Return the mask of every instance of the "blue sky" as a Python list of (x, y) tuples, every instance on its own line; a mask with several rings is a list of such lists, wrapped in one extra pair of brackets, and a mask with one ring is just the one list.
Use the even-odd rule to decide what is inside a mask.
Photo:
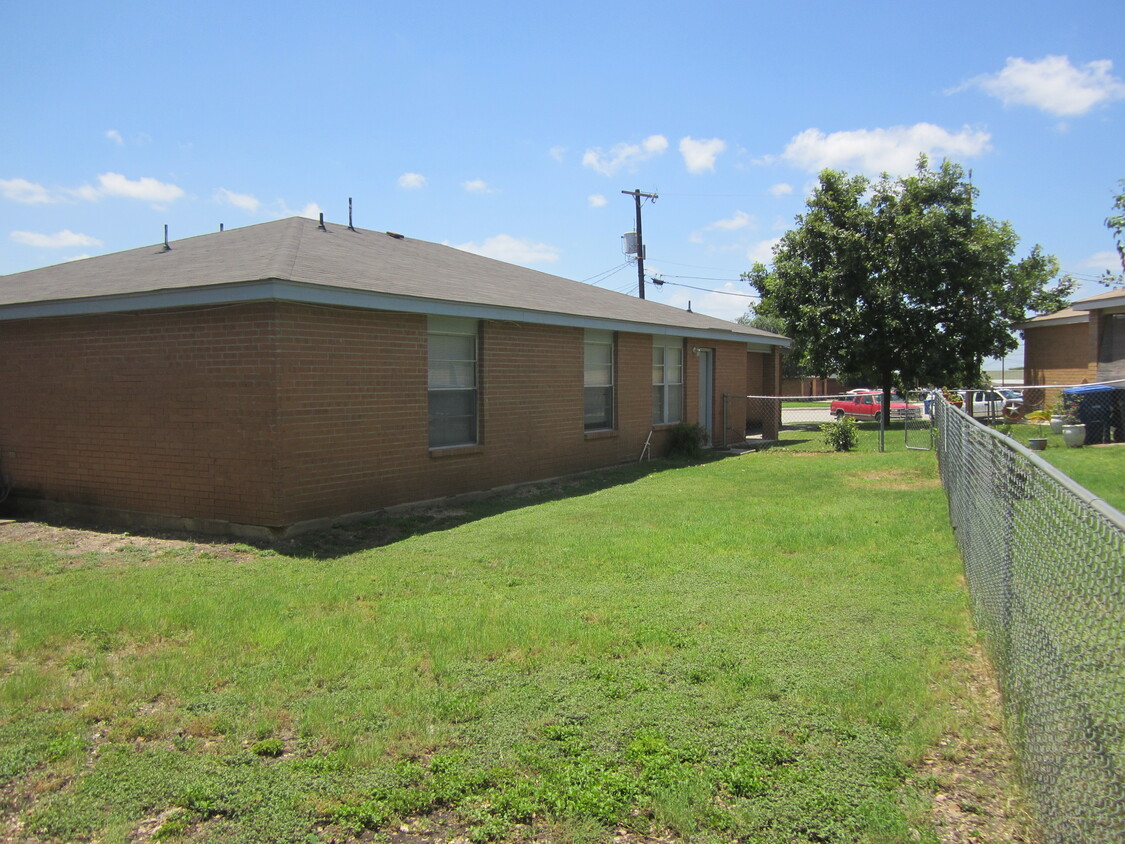
[(443, 243), (636, 295), (636, 270), (622, 255), (621, 234), (634, 228), (633, 188), (661, 197), (643, 208), (648, 271), (668, 280), (647, 297), (732, 320), (746, 310), (750, 290), (738, 277), (789, 227), (823, 166), (873, 174), (908, 170), (920, 152), (952, 158), (973, 171), (981, 213), (1013, 223), (1024, 255), (1036, 242), (1059, 257), (1063, 269), (1087, 280), (1114, 266), (1113, 239), (1103, 223), (1125, 168), (1125, 74), (1119, 2), (693, 2), (452, 3), (107, 2), (5, 3), (0, 9), (0, 274), (160, 242), (166, 223), (175, 239), (301, 213), (346, 223), (348, 197), (354, 197), (356, 225)]

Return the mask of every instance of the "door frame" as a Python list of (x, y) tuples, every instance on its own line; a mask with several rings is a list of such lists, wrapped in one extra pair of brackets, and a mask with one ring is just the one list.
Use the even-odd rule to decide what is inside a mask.
[(712, 446), (714, 422), (714, 349), (706, 348), (693, 349), (698, 358), (698, 423), (704, 430), (706, 435), (705, 446)]

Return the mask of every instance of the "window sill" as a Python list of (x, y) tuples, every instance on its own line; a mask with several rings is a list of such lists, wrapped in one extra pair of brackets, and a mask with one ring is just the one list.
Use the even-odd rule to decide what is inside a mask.
[(448, 446), (428, 449), (430, 458), (439, 458), (465, 456), (480, 454), (484, 453), (484, 446), (477, 444), (472, 445)]
[(602, 430), (588, 431), (584, 432), (584, 437), (586, 441), (616, 438), (619, 437), (619, 431), (612, 429)]

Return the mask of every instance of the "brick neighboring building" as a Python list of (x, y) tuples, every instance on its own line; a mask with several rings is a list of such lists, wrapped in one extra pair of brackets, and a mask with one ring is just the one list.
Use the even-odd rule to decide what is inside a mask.
[(730, 417), (750, 383), (777, 390), (784, 337), (398, 235), (292, 218), (64, 264), (0, 278), (0, 470), (11, 485), (10, 504), (79, 511), (129, 524), (148, 524), (252, 535), (297, 529), (350, 514), (562, 475), (638, 459), (651, 430), (657, 454), (669, 428), (678, 420), (703, 423), (717, 445), (741, 439), (747, 420)]
[[(1034, 318), (1015, 327), (1024, 331), (1025, 353), (1024, 379), (1025, 385), (1070, 385), (1119, 381), (1125, 388), (1125, 289), (1116, 289), (1077, 301), (1070, 308)], [(1048, 408), (1059, 398), (1060, 389), (1046, 389), (1044, 400)]]

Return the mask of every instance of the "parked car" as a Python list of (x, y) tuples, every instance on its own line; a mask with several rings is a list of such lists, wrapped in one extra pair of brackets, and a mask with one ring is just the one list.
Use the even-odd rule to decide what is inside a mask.
[[(862, 421), (878, 420), (882, 405), (882, 391), (869, 390), (835, 400), (830, 404), (830, 411), (837, 420), (849, 417)], [(920, 406), (909, 404), (896, 394), (891, 394), (890, 416), (891, 420), (917, 419), (921, 417), (922, 411)]]
[[(1022, 411), (1022, 394), (1017, 391), (992, 389), (988, 390), (963, 390), (958, 392), (963, 401), (962, 410), (969, 411), (971, 397), (972, 413), (973, 418), (992, 419), (999, 420), (1013, 414), (1014, 411)], [(1017, 394), (1018, 398), (1010, 397), (1013, 393)]]

